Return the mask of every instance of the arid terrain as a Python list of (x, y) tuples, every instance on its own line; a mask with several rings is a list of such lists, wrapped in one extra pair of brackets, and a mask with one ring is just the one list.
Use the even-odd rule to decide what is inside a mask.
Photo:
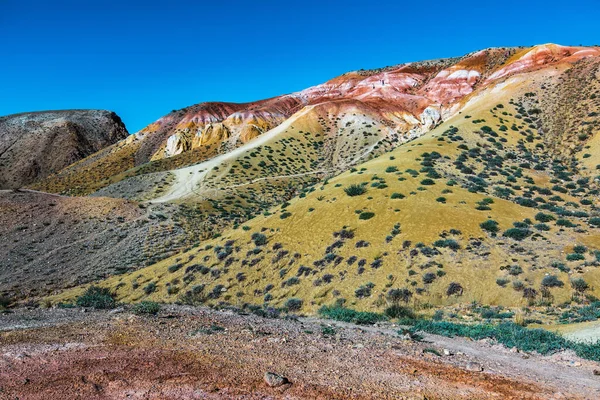
[[(0, 321), (0, 398), (40, 399), (57, 398), (114, 399), (197, 399), (224, 398), (263, 399), (267, 398), (312, 399), (593, 399), (600, 397), (600, 378), (593, 373), (599, 364), (580, 359), (570, 353), (558, 353), (547, 357), (515, 351), (486, 342), (426, 335), (419, 342), (399, 333), (400, 327), (387, 323), (372, 327), (363, 327), (312, 318), (272, 319), (202, 308), (168, 307), (155, 316), (140, 316), (121, 310), (108, 312), (72, 310), (23, 310), (4, 315)], [(273, 388), (264, 383), (263, 374), (271, 371), (286, 377), (292, 383)]]
[(461, 56), (349, 72), (300, 91), (249, 103), (207, 102), (174, 110), (130, 136), (115, 112), (79, 110), (15, 114), (0, 119), (0, 399), (172, 399), (207, 398), (372, 399), (593, 399), (600, 398), (600, 267), (600, 48), (546, 44), (530, 47), (488, 48)]

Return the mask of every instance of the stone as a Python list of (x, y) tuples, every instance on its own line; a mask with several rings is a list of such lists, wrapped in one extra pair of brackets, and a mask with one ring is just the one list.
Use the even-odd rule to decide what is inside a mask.
[(290, 382), (287, 378), (278, 374), (271, 372), (266, 372), (264, 375), (264, 380), (267, 385), (271, 387), (278, 387), (287, 384), (291, 383)]
[(483, 366), (482, 368), (481, 364), (474, 362), (470, 362), (466, 364), (466, 368), (468, 371), (475, 372), (479, 372), (483, 371)]

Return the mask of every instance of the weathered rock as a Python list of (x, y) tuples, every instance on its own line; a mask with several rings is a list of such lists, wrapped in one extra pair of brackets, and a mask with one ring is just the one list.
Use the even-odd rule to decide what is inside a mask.
[(275, 373), (271, 372), (266, 372), (264, 375), (264, 380), (267, 385), (271, 387), (279, 387), (286, 384), (290, 384), (290, 381), (285, 377)]
[(466, 368), (468, 371), (475, 372), (479, 372), (483, 371), (484, 368), (481, 365), (481, 364), (474, 362), (470, 362), (466, 364)]
[(121, 119), (113, 112), (102, 110), (65, 110), (16, 114), (0, 117), (0, 189), (16, 188), (27, 185), (41, 178), (57, 172), (71, 164), (127, 137), (128, 133)]

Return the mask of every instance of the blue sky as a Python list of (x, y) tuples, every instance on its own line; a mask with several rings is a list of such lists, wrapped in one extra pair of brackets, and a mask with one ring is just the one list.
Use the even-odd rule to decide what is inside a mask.
[(114, 110), (123, 118), (130, 132), (134, 132), (172, 110), (200, 102), (214, 100), (240, 102), (255, 100), (295, 91), (324, 81), (349, 70), (372, 68), (419, 60), (460, 55), (486, 47), (528, 45), (551, 42), (563, 44), (600, 44), (600, 1), (538, 1), (466, 2), (430, 1), (426, 2), (380, 1), (311, 1), (191, 1), (37, 0), (0, 0), (0, 115), (37, 110), (76, 108), (97, 108)]

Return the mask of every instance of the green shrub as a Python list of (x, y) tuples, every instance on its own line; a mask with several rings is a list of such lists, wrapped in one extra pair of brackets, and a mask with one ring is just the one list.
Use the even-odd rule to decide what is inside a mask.
[(92, 307), (98, 309), (111, 309), (116, 306), (116, 302), (114, 298), (114, 294), (111, 293), (109, 289), (96, 286), (90, 286), (84, 293), (76, 299), (76, 304), (81, 307)]
[(446, 291), (446, 295), (449, 296), (455, 295), (460, 296), (463, 292), (463, 288), (461, 284), (456, 282), (451, 282), (448, 287)]
[(529, 229), (521, 228), (510, 228), (503, 233), (503, 236), (515, 240), (520, 241), (526, 238), (532, 234), (532, 233)]
[(580, 293), (582, 293), (586, 291), (589, 287), (587, 283), (583, 278), (579, 277), (571, 280), (571, 285), (574, 290)]
[(391, 199), (401, 199), (405, 198), (405, 195), (404, 195), (400, 193), (396, 193), (396, 192), (391, 194)]
[(585, 256), (583, 254), (575, 253), (571, 253), (566, 256), (566, 260), (569, 261), (576, 261), (585, 260)]
[(297, 311), (301, 309), (303, 304), (303, 300), (296, 298), (289, 298), (285, 303), (285, 308), (289, 311)]
[(138, 303), (133, 306), (133, 312), (138, 315), (146, 314), (150, 314), (154, 315), (158, 313), (161, 309), (161, 305), (158, 303), (150, 301), (143, 301), (139, 303)]
[(536, 220), (543, 223), (546, 222), (554, 221), (555, 219), (555, 217), (554, 216), (550, 214), (547, 214), (540, 212), (535, 215), (535, 220)]
[(554, 287), (561, 287), (565, 284), (561, 281), (560, 281), (558, 277), (554, 275), (546, 275), (542, 280), (541, 285), (544, 287), (549, 287), (547, 288)]
[(372, 218), (376, 215), (372, 212), (370, 212), (364, 211), (366, 212), (361, 212), (359, 215), (359, 219), (362, 220), (367, 220)]
[(420, 182), (421, 184), (427, 186), (436, 184), (435, 183), (435, 181), (431, 179), (427, 178), (425, 179), (424, 179)]
[(566, 219), (559, 219), (556, 221), (556, 225), (558, 226), (567, 227), (574, 227), (577, 226), (570, 221)]
[(422, 278), (424, 284), (429, 284), (433, 282), (436, 278), (436, 274), (435, 273), (427, 272), (429, 273), (424, 274)]
[(503, 287), (505, 287), (510, 281), (509, 279), (505, 278), (501, 277), (503, 278), (497, 278), (496, 281), (497, 285)]
[(495, 221), (490, 219), (480, 224), (480, 226), (482, 229), (491, 233), (497, 233), (499, 230), (498, 223)]
[(147, 295), (148, 295), (156, 291), (157, 287), (155, 282), (149, 282), (143, 289), (144, 293)]
[(352, 184), (344, 189), (345, 193), (349, 196), (353, 197), (354, 196), (358, 196), (363, 194), (366, 193), (367, 189), (365, 186), (357, 184)]
[(368, 312), (361, 312), (339, 306), (324, 306), (319, 309), (319, 314), (327, 318), (340, 321), (358, 324), (359, 325), (371, 325), (387, 319), (386, 316), (378, 313)]
[(433, 244), (434, 247), (449, 248), (455, 251), (461, 248), (460, 244), (455, 240), (453, 239), (442, 239), (435, 241)]
[(395, 304), (386, 308), (384, 312), (386, 316), (390, 318), (407, 319), (414, 319), (415, 315), (413, 311), (407, 307)]
[(479, 340), (487, 338), (493, 339), (509, 348), (515, 347), (522, 351), (531, 352), (535, 351), (544, 355), (568, 349), (574, 350), (578, 356), (595, 361), (600, 361), (600, 346), (599, 342), (591, 343), (579, 343), (568, 340), (555, 333), (540, 329), (528, 329), (511, 322), (503, 322), (497, 325), (487, 324), (480, 324), (468, 325), (443, 321), (441, 322), (417, 320), (411, 328), (412, 333), (425, 332), (450, 337), (461, 336)]
[(251, 238), (256, 246), (262, 246), (267, 244), (267, 238), (264, 234), (258, 233), (253, 233), (251, 237)]
[(590, 218), (589, 223), (591, 225), (596, 227), (600, 227), (600, 217), (592, 217), (594, 218)]

